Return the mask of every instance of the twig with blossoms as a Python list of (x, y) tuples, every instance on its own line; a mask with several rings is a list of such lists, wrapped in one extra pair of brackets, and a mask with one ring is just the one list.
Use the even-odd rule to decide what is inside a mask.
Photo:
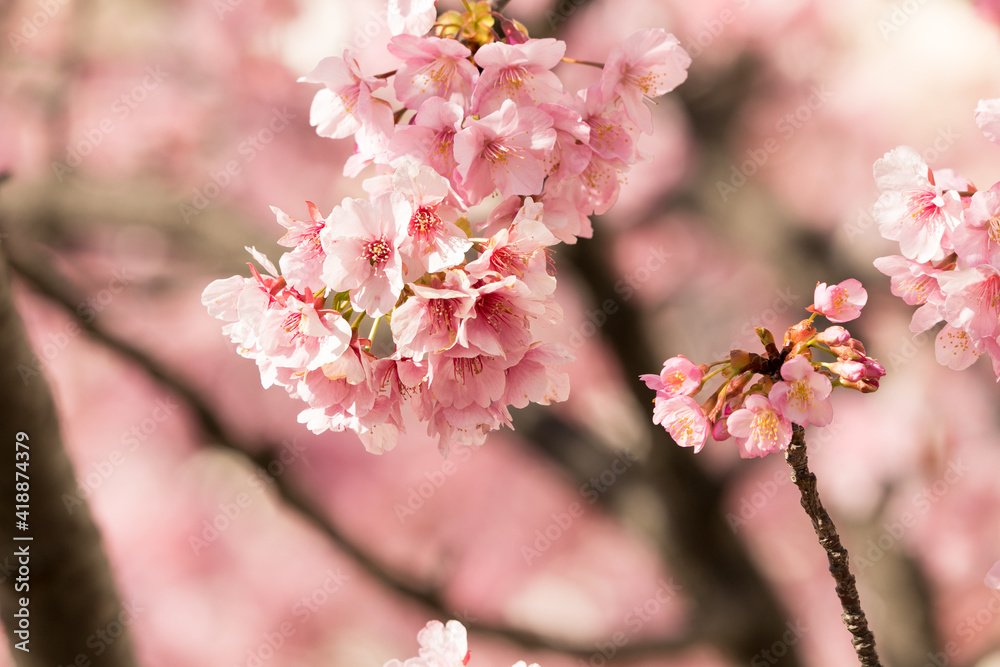
[[(662, 425), (679, 445), (701, 451), (710, 435), (719, 442), (735, 437), (741, 458), (761, 457), (783, 450), (802, 498), (801, 502), (827, 555), (844, 612), (843, 619), (851, 634), (860, 664), (869, 667), (880, 666), (873, 637), (860, 604), (855, 581), (848, 567), (848, 553), (841, 545), (837, 531), (818, 496), (815, 476), (807, 467), (804, 427), (809, 424), (825, 427), (834, 417), (829, 397), (834, 387), (845, 387), (866, 393), (875, 391), (886, 371), (876, 359), (867, 356), (864, 345), (838, 324), (856, 319), (867, 300), (867, 293), (857, 280), (849, 279), (835, 285), (817, 284), (813, 304), (806, 309), (813, 314), (788, 329), (784, 336), (780, 351), (770, 330), (756, 328), (766, 355), (733, 349), (728, 359), (698, 366), (681, 355), (667, 360), (658, 375), (647, 374), (639, 377), (655, 392), (653, 422)], [(724, 380), (708, 399), (699, 404), (693, 397), (703, 389), (707, 381), (718, 374)], [(813, 322), (819, 314), (835, 324), (818, 333)], [(825, 352), (836, 359), (831, 362), (814, 361), (813, 352)]]
[[(565, 58), (566, 44), (556, 39), (530, 39), (524, 26), (493, 12), (488, 2), (464, 3), (466, 12), (437, 13), (433, 2), (390, 3), (389, 25), (394, 35), (387, 48), (399, 67), (383, 74), (366, 74), (351, 51), (325, 59), (301, 80), (325, 85), (314, 97), (309, 119), (322, 137), (355, 139), (356, 151), (343, 168), (352, 177), (371, 164), (377, 174), (363, 182), (369, 198), (347, 198), (326, 217), (310, 202), (310, 219), (300, 221), (274, 208), (279, 223), (288, 230), (280, 243), (290, 249), (276, 263), (250, 248), (261, 269), (251, 267), (252, 278), (236, 276), (209, 284), (202, 299), (210, 314), (222, 320), (239, 353), (257, 362), (263, 386), (277, 385), (309, 405), (298, 417), (313, 432), (353, 430), (372, 453), (394, 448), (408, 408), (446, 452), (451, 444), (482, 444), (489, 432), (512, 424), (511, 409), (566, 400), (569, 376), (558, 368), (572, 358), (560, 345), (542, 342), (540, 330), (562, 320), (549, 267), (552, 246), (592, 235), (588, 216), (605, 212), (617, 200), (622, 175), (640, 158), (640, 135), (652, 133), (651, 113), (644, 100), (667, 93), (686, 79), (690, 59), (674, 36), (656, 28), (639, 31), (610, 53), (597, 82), (571, 95), (551, 69)], [(474, 206), (491, 209), (484, 219)]]
[[(874, 263), (877, 269), (891, 278), (891, 292), (909, 305), (920, 306), (913, 314), (910, 327), (913, 332), (921, 333), (944, 321), (944, 325), (935, 338), (935, 354), (939, 363), (955, 370), (967, 369), (984, 353), (990, 357), (994, 372), (1000, 382), (1000, 205), (1000, 182), (981, 192), (966, 178), (949, 169), (931, 169), (913, 147), (901, 146), (883, 155), (874, 165), (875, 182), (882, 193), (874, 206), (873, 216), (883, 237), (898, 242), (901, 254), (878, 258)], [(987, 139), (1000, 145), (1000, 99), (980, 100), (974, 119)]]
[[(189, 407), (192, 417), (204, 434), (205, 442), (240, 455), (256, 466), (259, 473), (272, 482), (276, 493), (290, 510), (304, 519), (364, 571), (387, 589), (427, 607), (431, 612), (447, 615), (454, 614), (441, 587), (417, 583), (387, 567), (375, 556), (354, 542), (326, 512), (304, 493), (289, 475), (273, 475), (270, 471), (279, 468), (279, 444), (247, 441), (231, 431), (218, 416), (205, 396), (178, 374), (131, 342), (108, 329), (100, 316), (88, 317), (76, 307), (87, 300), (74, 290), (70, 281), (55, 270), (50, 263), (21, 249), (7, 246), (6, 253), (12, 270), (31, 287), (58, 306), (97, 342), (134, 364)], [(593, 646), (570, 643), (516, 627), (482, 621), (467, 622), (469, 630), (518, 644), (527, 649), (538, 649), (570, 655), (585, 656), (592, 654)], [(697, 630), (675, 636), (634, 642), (619, 649), (619, 656), (666, 655), (686, 651), (705, 639)]]

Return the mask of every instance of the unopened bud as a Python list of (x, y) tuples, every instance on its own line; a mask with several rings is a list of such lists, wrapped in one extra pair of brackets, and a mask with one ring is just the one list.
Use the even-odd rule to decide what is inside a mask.
[(730, 381), (725, 392), (724, 399), (727, 400), (740, 394), (741, 394), (748, 383), (753, 376), (753, 374), (749, 373), (741, 376)]
[(712, 437), (717, 442), (725, 441), (731, 437), (728, 431), (728, 417), (733, 411), (730, 405), (725, 405), (717, 420), (713, 425), (712, 430)]
[(775, 346), (775, 341), (773, 336), (771, 332), (764, 328), (760, 327), (756, 327), (755, 331), (763, 346), (766, 348), (769, 346)]
[(859, 351), (849, 345), (833, 345), (829, 347), (834, 354), (837, 354), (840, 360), (860, 361), (864, 359), (865, 355), (863, 351)]
[(843, 382), (857, 382), (865, 378), (865, 365), (859, 361), (853, 360), (839, 361), (830, 364), (828, 368), (834, 373), (840, 376)]
[(865, 378), (871, 380), (876, 380), (886, 375), (886, 369), (875, 359), (866, 357), (862, 362), (865, 367)]
[(848, 382), (841, 380), (840, 385), (849, 388), (854, 389), (863, 393), (874, 393), (879, 387), (879, 383), (877, 379), (863, 379), (853, 382)]
[(837, 325), (828, 327), (828, 328), (816, 335), (816, 340), (829, 346), (847, 344), (851, 337), (849, 331), (842, 327)]
[(730, 366), (734, 372), (739, 372), (745, 369), (751, 362), (751, 353), (744, 350), (730, 350)]

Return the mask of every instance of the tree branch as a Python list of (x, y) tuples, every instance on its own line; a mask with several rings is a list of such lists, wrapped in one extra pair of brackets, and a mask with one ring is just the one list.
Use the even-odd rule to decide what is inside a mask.
[[(4, 350), (0, 367), (0, 384), (6, 392), (0, 407), (0, 422), (3, 426), (0, 460), (0, 549), (4, 574), (0, 588), (0, 608), (15, 662), (22, 667), (45, 667), (80, 664), (81, 655), (97, 667), (135, 667), (136, 663), (127, 629), (131, 616), (123, 611), (100, 536), (86, 503), (81, 502), (69, 512), (62, 502), (64, 495), (75, 496), (77, 488), (72, 466), (61, 440), (54, 403), (44, 377), (22, 377), (21, 370), (33, 368), (35, 359), (13, 301), (6, 261), (0, 253), (0, 349)], [(105, 648), (98, 656), (94, 642)]]
[[(278, 494), (288, 507), (304, 518), (370, 575), (387, 588), (428, 608), (442, 618), (456, 618), (460, 616), (447, 605), (443, 592), (435, 588), (413, 585), (385, 566), (345, 535), (320, 507), (310, 498), (283, 476), (273, 476), (268, 471), (270, 464), (277, 462), (277, 446), (255, 447), (233, 435), (220, 421), (201, 394), (186, 381), (142, 350), (104, 328), (97, 317), (82, 319), (74, 306), (82, 300), (71, 293), (68, 283), (40, 262), (29, 261), (12, 253), (11, 265), (35, 290), (60, 306), (80, 324), (94, 339), (133, 362), (186, 403), (205, 434), (215, 445), (241, 455), (254, 463), (264, 475), (273, 480)], [(593, 646), (582, 646), (551, 638), (526, 630), (480, 621), (463, 621), (469, 630), (503, 639), (529, 648), (585, 657), (595, 652)], [(633, 642), (619, 648), (615, 659), (682, 652), (703, 641), (699, 632), (689, 632), (676, 637)]]
[(835, 526), (821, 502), (817, 489), (816, 476), (808, 469), (804, 427), (793, 423), (793, 437), (784, 457), (792, 469), (791, 478), (801, 492), (801, 504), (809, 517), (830, 564), (829, 569), (836, 583), (836, 591), (844, 611), (842, 619), (853, 636), (852, 642), (861, 665), (865, 667), (882, 667), (876, 651), (874, 638), (868, 626), (864, 611), (861, 607), (854, 576), (850, 573), (848, 553), (841, 543)]
[[(663, 428), (653, 423), (651, 413), (644, 424), (652, 444), (648, 461), (641, 466), (644, 477), (653, 481), (653, 488), (668, 516), (660, 546), (666, 562), (672, 567), (694, 601), (695, 622), (727, 657), (743, 665), (760, 658), (760, 651), (778, 641), (787, 630), (787, 616), (772, 589), (724, 518), (722, 484), (704, 473), (690, 451), (678, 447)], [(560, 248), (556, 259), (566, 260), (590, 291), (594, 304), (615, 304), (600, 331), (620, 361), (625, 384), (638, 404), (652, 412), (647, 388), (637, 378), (660, 367), (636, 304), (614, 290), (619, 278), (609, 271), (611, 242), (606, 228), (595, 218), (593, 239)], [(776, 664), (791, 667), (801, 664), (794, 646)]]

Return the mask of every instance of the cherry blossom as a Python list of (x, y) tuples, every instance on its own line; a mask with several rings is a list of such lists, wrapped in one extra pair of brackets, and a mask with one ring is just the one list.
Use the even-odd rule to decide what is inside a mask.
[(611, 102), (616, 96), (621, 98), (629, 118), (647, 134), (652, 132), (652, 122), (650, 110), (643, 103), (643, 98), (656, 97), (672, 90), (686, 79), (691, 58), (681, 46), (677, 38), (661, 29), (646, 29), (632, 34), (622, 45), (612, 50), (603, 69), (600, 84), (604, 102)]
[(821, 314), (833, 323), (842, 323), (856, 319), (867, 300), (867, 292), (856, 279), (848, 279), (836, 285), (829, 286), (825, 283), (817, 283), (814, 294), (814, 304), (806, 310)]
[(678, 445), (685, 447), (693, 447), (695, 453), (701, 451), (712, 428), (708, 419), (698, 404), (688, 396), (675, 396), (667, 398), (658, 396), (655, 404), (653, 422), (664, 426)]
[(388, 45), (388, 51), (405, 62), (394, 76), (394, 88), (397, 96), (408, 108), (418, 108), (426, 100), (436, 98), (451, 102), (467, 108), (471, 102), (472, 92), (480, 73), (469, 60), (471, 52), (468, 48), (455, 40), (432, 37), (422, 38), (405, 34), (394, 37)]
[(792, 430), (790, 421), (775, 407), (769, 399), (758, 394), (747, 396), (744, 407), (732, 413), (727, 420), (727, 431), (736, 439), (742, 458), (763, 457), (770, 453), (786, 450), (791, 440)]
[(310, 124), (316, 127), (318, 135), (333, 138), (342, 138), (355, 135), (359, 146), (368, 151), (377, 150), (382, 139), (390, 134), (393, 126), (392, 110), (384, 101), (373, 98), (371, 92), (387, 85), (385, 81), (363, 74), (358, 63), (349, 50), (345, 50), (342, 57), (329, 57), (324, 59), (309, 73), (298, 80), (303, 82), (323, 84), (327, 87), (316, 94), (310, 110)]
[(498, 189), (502, 197), (513, 195), (533, 195), (540, 191), (546, 172), (543, 161), (545, 152), (553, 148), (556, 137), (552, 118), (536, 108), (518, 106), (510, 100), (505, 100), (498, 110), (478, 120), (469, 120), (463, 129), (454, 136), (454, 152), (464, 189), (470, 200), (478, 202)]
[[(833, 420), (832, 390), (838, 387), (869, 393), (877, 390), (885, 369), (846, 328), (835, 324), (818, 333), (813, 323), (817, 313), (823, 313), (836, 322), (858, 316), (845, 317), (845, 309), (859, 309), (866, 296), (858, 281), (850, 279), (832, 288), (820, 282), (816, 290), (816, 304), (805, 309), (815, 314), (790, 326), (782, 338), (784, 348), (778, 349), (774, 335), (766, 329), (757, 327), (756, 331), (766, 355), (739, 349), (731, 349), (728, 358), (697, 366), (681, 354), (666, 360), (659, 375), (646, 374), (639, 377), (654, 392), (653, 422), (663, 425), (677, 444), (700, 450), (709, 433), (719, 442), (735, 437), (742, 458), (760, 457), (786, 449), (791, 440), (792, 424), (826, 426)], [(721, 380), (707, 400), (699, 405), (693, 398), (717, 375)], [(816, 355), (828, 355), (833, 361), (815, 360)]]
[(457, 164), (454, 153), (454, 136), (461, 128), (464, 118), (464, 110), (458, 105), (447, 101), (439, 97), (431, 97), (420, 106), (411, 124), (399, 129), (390, 141), (387, 151), (390, 160), (394, 162), (397, 158), (405, 156), (424, 162), (438, 173), (448, 179), (454, 187), (458, 185)]
[(995, 143), (1000, 143), (1000, 99), (980, 100), (975, 112), (975, 119), (977, 124), (982, 131), (986, 138)]
[(946, 191), (934, 182), (934, 176), (920, 155), (912, 148), (902, 146), (888, 153), (875, 163), (875, 180), (882, 193), (874, 208), (874, 216), (884, 238), (899, 241), (902, 254), (907, 258), (922, 262), (940, 259), (945, 253), (942, 244), (946, 239), (946, 233), (959, 225), (962, 213), (962, 205), (959, 195), (953, 190)]
[(399, 35), (403, 34), (419, 36), (426, 34), (434, 24), (437, 14), (436, 6), (437, 0), (388, 0), (388, 25), (392, 35)]
[[(775, 383), (768, 394), (769, 400), (787, 420), (803, 425), (810, 424), (818, 426), (826, 426), (832, 419), (832, 407), (828, 398), (832, 389), (830, 379), (817, 372), (810, 361), (802, 356), (796, 356), (786, 361), (781, 367), (780, 374), (784, 381)], [(857, 379), (864, 375), (864, 365), (861, 374)]]
[(491, 43), (483, 46), (476, 52), (475, 61), (482, 71), (473, 99), (473, 107), (479, 115), (484, 116), (500, 109), (505, 101), (510, 100), (519, 108), (527, 108), (548, 102), (559, 102), (564, 93), (561, 81), (551, 70), (563, 57), (566, 49), (565, 43), (551, 38), (541, 39), (530, 39), (522, 44)]
[(412, 208), (401, 193), (379, 195), (374, 201), (346, 198), (330, 215), (330, 223), (320, 232), (323, 248), (327, 256), (323, 265), (322, 279), (335, 291), (351, 290), (351, 302), (355, 309), (363, 311), (376, 318), (390, 311), (395, 304), (404, 285), (399, 247), (406, 237), (408, 225), (412, 216)]
[(401, 353), (418, 360), (423, 359), (426, 354), (448, 350), (457, 344), (467, 346), (466, 328), (468, 319), (474, 316), (473, 309), (477, 297), (471, 288), (468, 276), (464, 271), (448, 271), (444, 280), (435, 278), (430, 286), (414, 284), (410, 288), (414, 295), (395, 310), (391, 322), (392, 330), (397, 348)]
[(290, 252), (283, 254), (279, 260), (279, 264), (282, 274), (291, 285), (302, 291), (319, 291), (322, 286), (322, 265), (325, 255), (320, 238), (320, 232), (327, 222), (314, 203), (307, 202), (310, 218), (309, 222), (296, 220), (276, 207), (271, 207), (279, 223), (289, 231), (278, 241), (279, 245), (293, 248)]
[[(366, 74), (351, 49), (322, 61), (300, 81), (323, 85), (312, 100), (310, 122), (322, 138), (353, 138), (355, 150), (342, 167), (351, 178), (367, 171), (362, 186), (368, 196), (344, 198), (325, 218), (317, 205), (307, 201), (308, 219), (298, 220), (275, 206), (272, 211), (285, 232), (278, 243), (287, 250), (275, 264), (252, 249), (263, 271), (212, 282), (201, 299), (242, 355), (257, 362), (263, 386), (277, 385), (305, 404), (297, 419), (314, 433), (351, 430), (373, 454), (392, 450), (413, 415), (446, 453), (454, 445), (480, 445), (491, 431), (513, 425), (511, 409), (566, 400), (569, 392), (568, 374), (561, 368), (573, 358), (544, 330), (562, 321), (552, 262), (552, 247), (591, 234), (590, 214), (605, 212), (615, 201), (627, 169), (639, 159), (637, 121), (629, 105), (666, 91), (684, 79), (688, 59), (664, 31), (646, 31), (611, 53), (600, 82), (583, 91), (567, 92), (553, 69), (567, 51), (562, 40), (530, 38), (525, 27), (491, 11), (487, 3), (475, 2), (437, 17), (434, 0), (390, 0), (386, 22), (393, 36), (385, 49), (399, 64), (394, 71)], [(691, 433), (703, 443), (710, 426), (704, 413), (693, 412)], [(684, 414), (671, 419), (681, 435)], [(391, 84), (395, 99), (379, 91)]]
[(680, 395), (693, 395), (700, 386), (703, 375), (703, 371), (681, 354), (665, 361), (662, 369), (659, 375), (646, 374), (639, 376), (649, 388), (655, 390), (658, 396), (668, 398)]
[[(384, 667), (465, 667), (470, 664), (471, 654), (468, 648), (466, 628), (459, 622), (452, 620), (443, 625), (440, 621), (432, 620), (419, 632), (417, 638), (420, 645), (419, 656), (402, 662), (396, 658), (385, 663)], [(536, 664), (528, 665), (523, 661), (518, 661), (512, 667), (540, 667)]]

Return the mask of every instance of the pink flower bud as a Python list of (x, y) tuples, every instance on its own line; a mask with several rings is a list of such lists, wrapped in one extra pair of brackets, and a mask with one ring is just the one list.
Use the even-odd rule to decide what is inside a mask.
[(840, 326), (834, 325), (819, 333), (816, 337), (817, 341), (829, 345), (843, 345), (847, 343), (851, 337), (849, 332), (844, 328)]
[(862, 380), (865, 376), (866, 367), (861, 361), (855, 360), (848, 360), (844, 361), (838, 361), (830, 364), (829, 369), (841, 377), (843, 382), (856, 382)]

